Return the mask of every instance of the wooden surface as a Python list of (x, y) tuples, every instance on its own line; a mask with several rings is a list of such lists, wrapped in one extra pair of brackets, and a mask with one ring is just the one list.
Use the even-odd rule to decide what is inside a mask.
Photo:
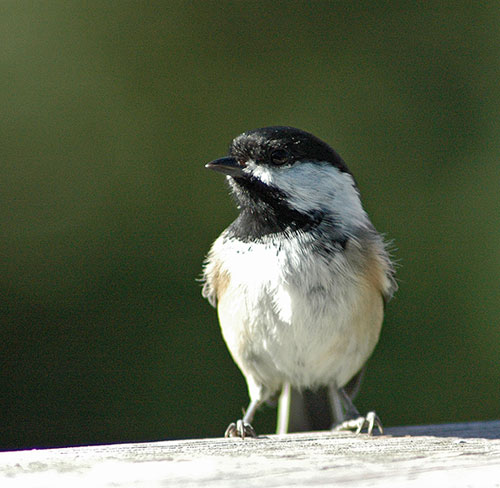
[(390, 428), (383, 437), (325, 432), (262, 437), (258, 439), (206, 439), (9, 452), (0, 453), (0, 488), (20, 487), (146, 487), (197, 486), (222, 488), (231, 486), (258, 487), (322, 486), (373, 487), (500, 487), (500, 420), (465, 424), (455, 424)]

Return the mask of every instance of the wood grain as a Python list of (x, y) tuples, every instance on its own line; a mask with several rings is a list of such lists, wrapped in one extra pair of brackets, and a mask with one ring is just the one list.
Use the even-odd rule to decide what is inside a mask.
[(8, 452), (0, 453), (0, 484), (1, 488), (22, 487), (168, 487), (179, 486), (228, 487), (232, 486), (259, 487), (322, 486), (369, 487), (431, 487), (500, 487), (500, 421), (388, 428), (386, 435), (370, 437), (348, 433), (320, 432), (279, 436), (272, 435), (254, 439), (205, 439)]

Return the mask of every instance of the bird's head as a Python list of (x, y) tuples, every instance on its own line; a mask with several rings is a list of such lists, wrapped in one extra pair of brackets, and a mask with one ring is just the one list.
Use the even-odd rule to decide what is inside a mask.
[(327, 144), (313, 135), (293, 127), (275, 126), (248, 131), (236, 137), (231, 143), (228, 156), (210, 162), (205, 167), (225, 174), (240, 209), (247, 223), (251, 223), (252, 219), (265, 225), (261, 232), (268, 233), (316, 225), (326, 218), (340, 230), (364, 224), (367, 218), (362, 206), (354, 178), (340, 156)]

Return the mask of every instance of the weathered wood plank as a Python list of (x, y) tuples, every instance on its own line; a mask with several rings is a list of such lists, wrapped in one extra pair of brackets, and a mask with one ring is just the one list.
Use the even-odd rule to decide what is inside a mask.
[(206, 439), (9, 452), (0, 453), (0, 484), (1, 488), (26, 487), (133, 487), (142, 486), (153, 487), (190, 486), (219, 487), (239, 486), (252, 487), (276, 487), (337, 485), (351, 487), (416, 487), (439, 483), (440, 487), (455, 486), (500, 487), (500, 421), (460, 424), (402, 427), (387, 429), (386, 435), (370, 437), (363, 435), (324, 432), (262, 437), (258, 439)]

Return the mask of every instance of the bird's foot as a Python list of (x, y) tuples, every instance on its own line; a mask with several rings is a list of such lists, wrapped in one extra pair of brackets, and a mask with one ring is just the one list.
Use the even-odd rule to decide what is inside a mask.
[(243, 439), (246, 437), (252, 437), (256, 439), (257, 435), (252, 425), (240, 419), (235, 424), (234, 422), (229, 425), (225, 432), (224, 437), (228, 438), (229, 437), (239, 437)]
[(372, 435), (375, 428), (379, 430), (380, 434), (383, 434), (383, 429), (382, 424), (378, 416), (374, 411), (370, 411), (364, 416), (360, 416), (356, 418), (345, 421), (334, 427), (334, 431), (351, 430), (355, 430), (355, 434), (359, 434), (366, 426), (368, 435)]

